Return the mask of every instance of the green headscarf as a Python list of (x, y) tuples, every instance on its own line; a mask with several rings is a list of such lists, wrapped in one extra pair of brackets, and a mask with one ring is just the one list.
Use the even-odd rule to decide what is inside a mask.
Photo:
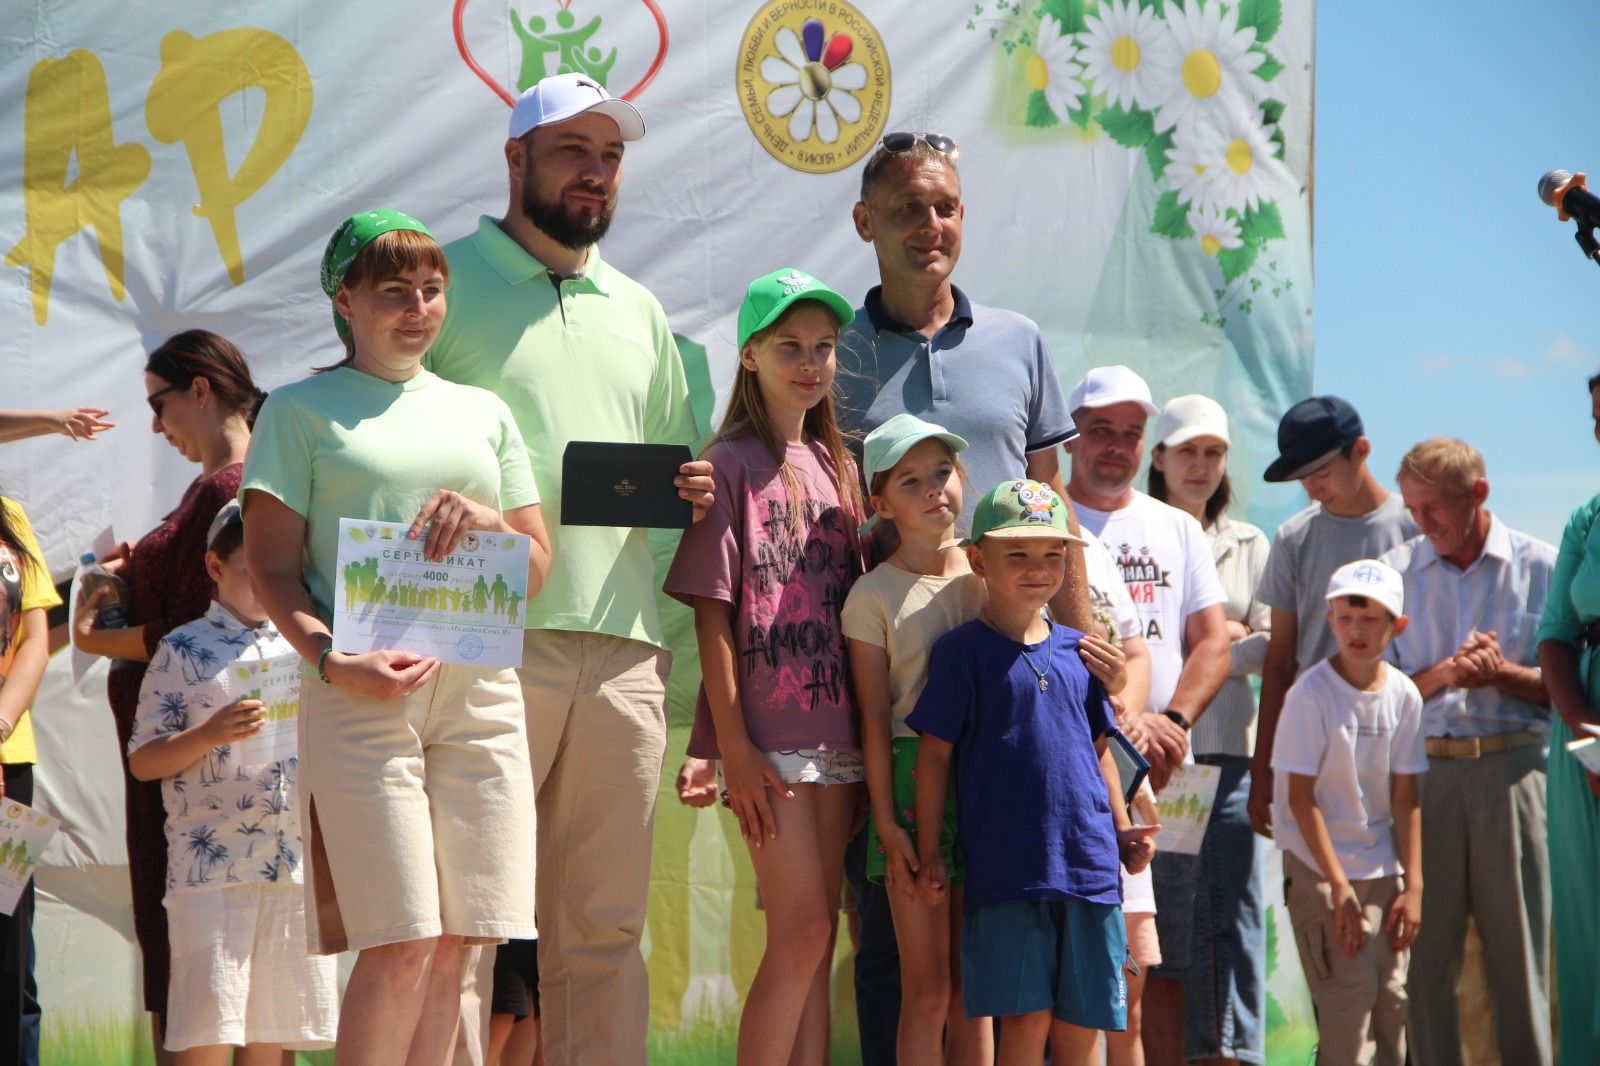
[[(322, 288), (330, 300), (334, 298), (354, 259), (365, 246), (382, 233), (397, 230), (409, 230), (432, 236), (422, 223), (408, 215), (393, 210), (377, 210), (353, 215), (341, 224), (330, 239), (321, 261), (320, 276)], [(333, 312), (336, 329), (341, 340), (348, 345), (351, 341), (348, 324), (335, 308)]]

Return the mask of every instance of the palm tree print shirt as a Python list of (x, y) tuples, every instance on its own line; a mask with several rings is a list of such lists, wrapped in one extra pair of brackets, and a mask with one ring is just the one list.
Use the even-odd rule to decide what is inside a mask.
[[(162, 780), (168, 860), (167, 894), (248, 882), (301, 883), (301, 828), (293, 803), (298, 757), (262, 764), (240, 764), (231, 745), (217, 746), (177, 775)], [(240, 680), (230, 668), (237, 663), (294, 654), (293, 648), (269, 621), (252, 629), (214, 600), (205, 615), (170, 632), (159, 644), (143, 680), (129, 750), (200, 723), (216, 711), (249, 695), (251, 682)]]

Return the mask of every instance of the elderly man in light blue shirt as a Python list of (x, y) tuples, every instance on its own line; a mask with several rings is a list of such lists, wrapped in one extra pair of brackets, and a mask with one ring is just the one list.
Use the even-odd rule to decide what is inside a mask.
[(1548, 1064), (1551, 1060), (1548, 972), (1550, 892), (1545, 823), (1545, 757), (1549, 701), (1537, 662), (1535, 635), (1557, 556), (1553, 546), (1509, 528), (1485, 508), (1489, 487), (1481, 454), (1458, 439), (1431, 439), (1414, 446), (1401, 461), (1399, 490), (1421, 533), (1381, 557), (1403, 575), (1409, 626), (1389, 647), (1392, 660), (1412, 677), (1425, 699), (1424, 725), (1430, 769), (1422, 784), (1423, 869), (1426, 879), (1424, 917), (1410, 967), (1411, 1040), (1419, 1061), (1434, 1066), (1454, 1066), (1462, 1061), (1456, 990), (1469, 914), (1482, 940), (1501, 1061)]

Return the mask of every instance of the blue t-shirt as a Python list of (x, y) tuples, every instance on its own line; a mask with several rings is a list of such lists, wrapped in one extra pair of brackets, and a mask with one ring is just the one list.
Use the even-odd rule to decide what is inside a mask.
[[(907, 723), (912, 729), (954, 744), (960, 842), (966, 857), (966, 908), (971, 909), (1016, 901), (1076, 898), (1095, 903), (1120, 904), (1119, 853), (1105, 780), (1094, 742), (1114, 729), (1114, 714), (1101, 683), (1087, 672), (1077, 653), (1081, 632), (1055, 624), (1045, 642), (1023, 646), (976, 619), (952, 630), (933, 645), (926, 684)], [(1040, 691), (1038, 675), (1023, 655), (1024, 648), (1035, 666), (1047, 671), (1048, 690)]]

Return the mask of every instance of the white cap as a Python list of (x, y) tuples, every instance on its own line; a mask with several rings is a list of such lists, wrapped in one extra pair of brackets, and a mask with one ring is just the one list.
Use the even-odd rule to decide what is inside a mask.
[(1069, 412), (1085, 408), (1101, 408), (1127, 402), (1138, 403), (1151, 418), (1161, 413), (1153, 401), (1150, 389), (1144, 379), (1128, 367), (1121, 364), (1091, 368), (1072, 391), (1069, 404)]
[(1202, 436), (1219, 438), (1224, 444), (1231, 445), (1226, 412), (1214, 399), (1201, 394), (1189, 394), (1171, 399), (1162, 410), (1156, 423), (1154, 438), (1158, 444), (1173, 447)]
[(612, 97), (607, 90), (592, 78), (580, 73), (567, 73), (546, 77), (524, 92), (517, 100), (510, 119), (508, 137), (517, 140), (531, 130), (543, 126), (566, 121), (591, 110), (599, 111), (616, 121), (624, 141), (640, 140), (645, 134), (644, 122), (638, 111), (630, 102)]
[(1377, 601), (1397, 619), (1403, 615), (1404, 599), (1403, 580), (1400, 574), (1390, 566), (1376, 560), (1362, 559), (1343, 565), (1332, 574), (1325, 599), (1330, 600), (1346, 596), (1361, 596)]

